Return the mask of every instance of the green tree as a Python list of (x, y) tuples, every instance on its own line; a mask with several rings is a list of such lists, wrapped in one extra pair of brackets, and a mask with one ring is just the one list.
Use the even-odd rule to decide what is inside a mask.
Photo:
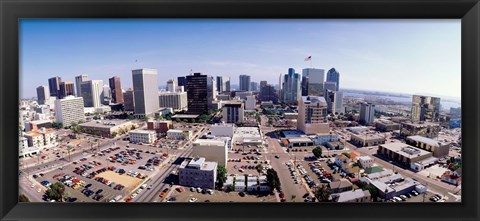
[(378, 190), (374, 185), (365, 183), (366, 182), (362, 182), (361, 184), (360, 182), (361, 189), (364, 190), (368, 190), (371, 196), (371, 200), (372, 198), (374, 202), (377, 201), (377, 197), (379, 197), (379, 192)]
[(317, 146), (317, 148), (316, 146), (313, 150), (312, 148), (312, 153), (313, 153), (315, 157), (320, 158), (322, 155), (322, 150), (321, 148)]
[(46, 191), (46, 195), (51, 199), (58, 201), (63, 202), (63, 197), (65, 194), (65, 187), (62, 183), (58, 182), (57, 182), (53, 184), (52, 184), (48, 190)]
[(20, 194), (19, 197), (19, 202), (30, 202), (29, 198), (25, 195), (24, 194)]
[(181, 119), (177, 118), (174, 120), (178, 123), (181, 121), (179, 120)]
[(273, 118), (272, 117), (268, 117), (268, 124), (271, 125), (273, 124)]
[(135, 117), (132, 115), (128, 115), (127, 118), (129, 120), (133, 120)]
[(330, 191), (327, 186), (323, 184), (316, 192), (316, 196), (320, 203), (321, 202), (326, 202), (330, 201), (330, 195), (331, 195)]
[(272, 192), (274, 190), (272, 189), (277, 189), (277, 191), (281, 191), (281, 185), (277, 172), (272, 168), (271, 168), (267, 170), (267, 182), (271, 189)]
[(263, 165), (261, 164), (257, 164), (259, 165), (255, 165), (257, 166), (255, 167), (258, 173), (260, 174), (261, 173), (263, 169)]
[(219, 189), (223, 188), (223, 184), (224, 184), (227, 178), (227, 170), (224, 165), (219, 165), (217, 168), (217, 189)]
[(350, 153), (346, 152), (343, 152), (342, 154), (347, 157), (350, 158), (351, 157)]

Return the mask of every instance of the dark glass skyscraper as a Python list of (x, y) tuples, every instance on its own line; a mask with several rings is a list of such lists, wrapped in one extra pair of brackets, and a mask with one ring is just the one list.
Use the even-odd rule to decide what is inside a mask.
[(251, 90), (250, 85), (251, 87), (251, 79), (249, 75), (240, 75), (239, 78), (239, 84), (240, 88), (238, 88), (242, 91), (249, 91)]
[(48, 79), (49, 86), (50, 96), (54, 96), (58, 98), (60, 89), (61, 78), (58, 76)]
[(182, 86), (186, 87), (186, 81), (187, 81), (185, 76), (180, 76), (182, 77), (178, 77), (177, 80), (177, 84), (179, 87)]
[(62, 82), (60, 83), (59, 92), (57, 96), (57, 97), (61, 99), (67, 96), (74, 95), (74, 90), (75, 90), (73, 81), (71, 82), (65, 81), (67, 82)]
[(186, 86), (188, 106), (188, 114), (199, 114), (210, 113), (210, 106), (214, 98), (214, 91), (217, 85), (213, 85), (215, 81), (212, 77), (207, 75), (203, 75), (200, 73), (195, 73), (186, 77)]
[(331, 68), (327, 73), (327, 77), (326, 81), (329, 82), (335, 82), (336, 84), (336, 91), (340, 90), (339, 89), (339, 81), (340, 75), (338, 71), (337, 72), (335, 68)]

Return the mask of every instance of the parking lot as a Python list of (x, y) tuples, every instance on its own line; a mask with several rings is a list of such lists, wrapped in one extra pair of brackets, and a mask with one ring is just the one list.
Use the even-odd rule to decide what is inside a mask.
[(118, 141), (116, 145), (95, 154), (88, 154), (81, 159), (57, 168), (52, 171), (46, 173), (42, 176), (36, 177), (37, 182), (47, 181), (52, 184), (56, 182), (62, 182), (67, 186), (66, 191), (71, 198), (76, 198), (75, 202), (107, 202), (116, 198), (121, 199), (128, 195), (140, 185), (144, 181), (159, 169), (164, 162), (168, 161), (167, 154), (162, 148), (153, 147), (145, 145), (136, 145), (123, 141)]
[(227, 167), (228, 174), (251, 174), (258, 175), (258, 173), (255, 167), (259, 164), (261, 164), (265, 167), (268, 167), (268, 162), (265, 156), (266, 155), (258, 155), (252, 152), (243, 153), (241, 152), (236, 153), (234, 152), (228, 154), (228, 158)]
[(213, 190), (213, 194), (193, 192), (188, 188), (185, 187), (181, 193), (174, 189), (170, 190), (172, 191), (169, 197), (168, 201), (179, 202), (189, 202), (192, 198), (196, 198), (198, 200), (195, 202), (206, 202), (204, 201), (211, 202), (277, 202), (275, 195), (266, 195), (262, 196), (252, 195), (247, 193), (243, 197), (237, 192), (227, 192), (229, 193), (223, 191)]

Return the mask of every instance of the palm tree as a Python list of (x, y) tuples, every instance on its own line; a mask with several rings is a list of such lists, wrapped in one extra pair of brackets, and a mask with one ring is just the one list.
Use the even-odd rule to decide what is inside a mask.
[(330, 201), (330, 191), (327, 187), (327, 186), (323, 184), (316, 192), (316, 197), (318, 198), (319, 202), (326, 202)]

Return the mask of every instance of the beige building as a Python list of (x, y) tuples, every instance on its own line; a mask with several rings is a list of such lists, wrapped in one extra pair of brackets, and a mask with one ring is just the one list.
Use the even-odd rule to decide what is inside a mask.
[(84, 108), (84, 101), (82, 97), (68, 96), (62, 99), (55, 100), (55, 115), (57, 123), (62, 123), (64, 127), (69, 127), (73, 123), (77, 123), (80, 121), (85, 121)]
[(360, 134), (356, 134), (352, 133), (350, 142), (358, 147), (362, 147), (373, 146), (381, 144), (384, 144), (386, 140), (384, 136), (379, 134), (370, 134), (366, 133)]
[(192, 138), (193, 134), (191, 130), (183, 130), (171, 129), (167, 131), (167, 138), (177, 140), (189, 140)]
[(440, 142), (432, 139), (420, 136), (411, 136), (407, 137), (406, 142), (408, 144), (428, 151), (433, 152), (433, 156), (440, 158), (447, 156), (448, 156), (449, 152), (449, 143)]
[(401, 124), (397, 123), (387, 120), (377, 120), (379, 121), (375, 122), (375, 126), (376, 130), (383, 132), (387, 132), (391, 131), (398, 130), (400, 129), (400, 125)]
[(149, 130), (142, 130), (138, 129), (136, 130), (130, 131), (129, 134), (130, 142), (137, 143), (151, 144), (157, 140), (157, 136), (155, 131)]
[(401, 123), (400, 132), (400, 136), (405, 137), (417, 135), (429, 138), (433, 138), (438, 137), (438, 135), (441, 129), (440, 125), (436, 123), (430, 122), (421, 122), (415, 123), (407, 122), (403, 122)]
[(243, 101), (228, 101), (224, 103), (222, 110), (223, 117), (222, 120), (226, 123), (242, 123), (244, 120), (244, 105)]
[(24, 137), (27, 139), (28, 145), (29, 146), (41, 147), (45, 146), (45, 143), (44, 136), (36, 131), (31, 131), (26, 133), (25, 133)]
[(93, 121), (87, 122), (79, 125), (82, 131), (85, 133), (102, 136), (103, 137), (107, 137), (109, 138), (114, 137), (117, 135), (123, 134), (128, 132), (138, 126), (130, 121), (118, 120), (95, 120)]
[(199, 139), (193, 143), (193, 147), (192, 156), (196, 157), (196, 156), (205, 158), (206, 160), (216, 162), (220, 165), (226, 166), (227, 164), (228, 148), (226, 142), (222, 140), (204, 139)]
[(180, 111), (187, 110), (188, 106), (187, 101), (187, 92), (161, 92), (163, 93), (159, 93), (159, 104), (160, 108), (164, 107), (169, 108), (171, 108), (176, 111)]
[(298, 110), (297, 129), (307, 134), (328, 133), (330, 130), (329, 125), (326, 121), (327, 111), (327, 103), (323, 97), (313, 96), (302, 96), (298, 103)]
[(403, 143), (399, 143), (395, 142), (396, 143), (383, 144), (378, 147), (377, 153), (384, 156), (389, 159), (402, 164), (406, 166), (411, 166), (418, 162), (422, 162), (432, 157), (432, 153)]

